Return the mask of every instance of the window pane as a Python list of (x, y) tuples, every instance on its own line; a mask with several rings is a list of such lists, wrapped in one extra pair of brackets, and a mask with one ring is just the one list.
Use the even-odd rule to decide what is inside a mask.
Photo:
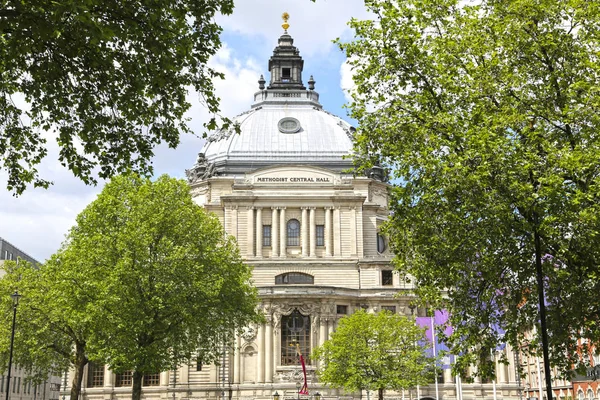
[(392, 313), (396, 313), (396, 306), (382, 306), (382, 310), (391, 312)]
[(383, 253), (386, 249), (386, 242), (385, 238), (382, 234), (378, 233), (377, 234), (377, 250), (379, 253)]
[(324, 225), (316, 225), (316, 246), (323, 246), (325, 245), (324, 240)]
[(116, 379), (115, 386), (120, 387), (124, 387), (133, 385), (132, 384), (132, 371), (124, 371), (126, 372), (116, 374)]
[(309, 356), (311, 351), (310, 344), (310, 318), (299, 313), (297, 309), (288, 316), (283, 316), (281, 324), (282, 337), (281, 350), (282, 359), (281, 360), (282, 365), (299, 365), (299, 357), (296, 350), (296, 343), (300, 348), (300, 352), (303, 354), (306, 364), (310, 364)]
[(104, 365), (98, 365), (90, 361), (88, 365), (87, 387), (102, 387), (104, 383)]
[(267, 247), (271, 246), (271, 225), (263, 225), (263, 246)]
[(158, 386), (160, 383), (160, 376), (159, 372), (154, 374), (143, 375), (143, 386)]
[(299, 246), (300, 244), (300, 224), (297, 220), (293, 219), (287, 222), (287, 246)]
[(392, 286), (393, 284), (393, 275), (391, 270), (383, 270), (382, 272), (381, 270), (382, 281), (382, 285), (385, 286)]
[(347, 306), (345, 305), (337, 305), (337, 314), (347, 314)]
[(308, 274), (292, 272), (293, 273), (287, 273), (279, 275), (275, 277), (275, 284), (314, 284), (314, 277)]

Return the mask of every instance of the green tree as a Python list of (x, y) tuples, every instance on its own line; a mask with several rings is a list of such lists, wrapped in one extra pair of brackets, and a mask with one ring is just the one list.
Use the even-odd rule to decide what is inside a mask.
[[(488, 350), (504, 340), (516, 346), (523, 340), (522, 334), (538, 324), (538, 332), (548, 333), (551, 362), (566, 371), (589, 360), (579, 357), (577, 337), (600, 343), (600, 278), (600, 135), (600, 65), (599, 61), (600, 7), (584, 0), (525, 0), (464, 2), (456, 0), (367, 0), (374, 21), (351, 21), (357, 40), (339, 44), (351, 59), (356, 87), (350, 107), (360, 126), (356, 139), (356, 149), (364, 166), (380, 160), (391, 168), (396, 184), (391, 191), (391, 218), (387, 227), (398, 270), (415, 280), (421, 299), (450, 311), (454, 333), (449, 339), (454, 351), (464, 351), (457, 368), (486, 359), (472, 349)], [(483, 374), (493, 374), (488, 362), (478, 370)], [(539, 349), (539, 338), (530, 343), (532, 349)], [(547, 302), (547, 327), (542, 312)], [(550, 368), (545, 369), (550, 393)]]
[(218, 355), (222, 346), (230, 343), (237, 330), (261, 318), (256, 309), (258, 302), (256, 289), (250, 284), (251, 268), (243, 263), (234, 239), (226, 235), (218, 219), (193, 202), (186, 182), (163, 176), (154, 181), (131, 175), (115, 177), (96, 199), (77, 217), (77, 224), (70, 232), (66, 249), (60, 256), (61, 264), (77, 268), (93, 276), (87, 289), (96, 296), (89, 314), (104, 317), (103, 329), (96, 331), (88, 343), (89, 352), (118, 372), (133, 370), (132, 400), (140, 400), (143, 375), (167, 370), (189, 361), (195, 352), (202, 351), (203, 360), (211, 361)]
[(416, 326), (414, 319), (384, 311), (374, 314), (360, 310), (341, 319), (337, 328), (329, 340), (313, 351), (312, 357), (320, 363), (317, 372), (320, 381), (335, 388), (341, 388), (347, 391), (355, 391), (370, 390), (378, 392), (379, 400), (382, 400), (385, 389), (400, 390), (430, 383), (433, 378), (433, 359), (427, 356), (425, 348), (419, 343), (425, 340), (424, 330)]
[[(154, 181), (133, 175), (115, 177), (80, 215), (62, 247), (39, 271), (30, 268), (26, 275), (17, 270), (0, 281), (4, 300), (17, 287), (23, 294), (20, 316), (36, 322), (34, 329), (29, 323), (19, 325), (17, 364), (31, 366), (32, 370), (46, 370), (50, 368), (41, 355), (47, 349), (54, 349), (54, 340), (61, 339), (61, 352), (55, 352), (62, 366), (68, 364), (75, 370), (70, 397), (78, 398), (84, 369), (89, 360), (107, 364), (114, 372), (133, 371), (132, 400), (140, 400), (143, 375), (171, 369), (189, 361), (200, 351), (205, 362), (213, 361), (241, 328), (262, 318), (257, 309), (258, 299), (256, 289), (250, 284), (251, 268), (243, 263), (233, 238), (226, 236), (218, 219), (193, 202), (186, 182), (163, 176)], [(7, 347), (0, 340), (2, 355)]]
[[(28, 184), (45, 187), (51, 183), (40, 176), (37, 166), (47, 153), (45, 132), (56, 132), (60, 162), (86, 183), (96, 183), (95, 174), (105, 179), (131, 168), (148, 174), (153, 170), (149, 161), (157, 144), (164, 142), (173, 148), (178, 144), (180, 135), (191, 132), (182, 116), (191, 107), (186, 98), (190, 90), (195, 91), (211, 114), (218, 113), (218, 99), (214, 92), (213, 79), (223, 76), (208, 66), (207, 61), (220, 47), (220, 28), (213, 17), (218, 13), (231, 14), (234, 0), (188, 0), (132, 1), (100, 0), (84, 1), (62, 0), (1, 0), (0, 5), (0, 154), (0, 167), (8, 172), (8, 189), (20, 195)], [(25, 108), (15, 99), (22, 95), (29, 105)], [(216, 127), (217, 120), (213, 118), (205, 125), (211, 129)]]
[[(87, 280), (77, 268), (65, 269), (58, 269), (45, 266), (38, 267), (21, 260), (18, 264), (12, 261), (5, 262), (3, 266), (6, 273), (0, 280), (0, 300), (4, 311), (0, 315), (0, 370), (4, 371), (8, 365), (10, 339), (10, 333), (12, 326), (12, 302), (10, 295), (17, 290), (22, 296), (18, 304), (15, 334), (13, 367), (17, 365), (27, 371), (29, 379), (36, 383), (41, 383), (50, 375), (60, 375), (71, 367), (75, 372), (75, 377), (71, 387), (71, 396), (76, 399), (79, 394), (84, 368), (88, 361), (87, 344), (92, 332), (102, 328), (103, 319), (97, 320), (89, 318), (89, 307), (92, 297), (80, 283)], [(48, 263), (53, 264), (56, 256)]]

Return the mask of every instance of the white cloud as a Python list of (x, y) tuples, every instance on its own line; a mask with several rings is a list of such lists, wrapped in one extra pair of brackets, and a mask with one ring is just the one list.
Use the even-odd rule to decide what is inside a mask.
[(348, 28), (346, 24), (353, 17), (360, 19), (367, 18), (368, 15), (363, 0), (318, 0), (314, 3), (308, 0), (237, 0), (235, 4), (235, 9), (231, 16), (220, 17), (218, 21), (226, 30), (247, 35), (255, 35), (273, 43), (283, 33), (281, 15), (287, 11), (290, 15), (288, 32), (299, 46), (303, 55), (308, 57), (321, 56), (331, 51), (334, 47), (332, 40), (343, 35)]
[[(281, 14), (286, 11), (290, 14), (289, 30), (305, 59), (310, 58), (311, 69), (317, 71), (321, 66), (332, 62), (328, 54), (337, 50), (330, 41), (337, 37), (347, 37), (349, 32), (346, 23), (351, 17), (366, 18), (363, 0), (317, 0), (315, 4), (308, 0), (237, 0), (234, 15), (217, 18), (227, 32), (245, 35), (246, 45), (234, 47), (234, 43), (226, 43), (210, 61), (211, 66), (225, 73), (227, 79), (215, 82), (217, 93), (221, 100), (221, 115), (232, 117), (248, 109), (258, 85), (257, 80), (262, 73), (268, 81), (266, 66), (267, 59), (281, 34)], [(58, 148), (51, 133), (48, 139), (49, 154), (40, 167), (43, 178), (52, 180), (55, 184), (48, 190), (28, 188), (22, 196), (16, 198), (6, 191), (6, 174), (0, 171), (0, 236), (42, 262), (58, 249), (70, 227), (75, 223), (75, 216), (100, 193), (103, 182), (97, 187), (85, 186), (57, 161)], [(170, 149), (165, 145), (157, 147), (153, 161), (156, 175), (167, 173), (172, 176), (183, 178), (185, 169), (192, 166), (204, 142), (200, 137), (204, 131), (203, 124), (210, 117), (195, 94), (190, 94), (189, 100), (193, 106), (188, 113), (191, 127), (197, 136), (185, 135), (177, 149)], [(319, 88), (323, 93), (340, 83), (319, 81)], [(254, 45), (254, 54), (260, 54), (264, 59), (251, 58), (246, 47), (248, 42)]]

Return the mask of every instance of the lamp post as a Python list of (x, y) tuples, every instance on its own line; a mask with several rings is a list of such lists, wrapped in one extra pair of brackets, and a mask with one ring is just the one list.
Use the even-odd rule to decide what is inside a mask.
[(19, 300), (21, 296), (16, 290), (14, 293), (9, 296), (12, 298), (13, 304), (13, 315), (11, 335), (9, 357), (8, 370), (7, 377), (6, 396), (6, 400), (9, 400), (10, 386), (11, 376), (11, 372), (13, 353), (14, 337), (15, 333), (16, 321), (17, 308)]
[(277, 391), (273, 394), (273, 400), (280, 400), (280, 396)]
[(297, 399), (299, 400), (301, 398), (299, 397), (300, 393), (301, 384), (300, 382), (296, 382), (297, 395)]

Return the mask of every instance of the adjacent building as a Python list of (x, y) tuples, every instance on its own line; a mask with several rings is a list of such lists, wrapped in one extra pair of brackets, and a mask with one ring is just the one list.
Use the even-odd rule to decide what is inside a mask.
[[(58, 396), (60, 387), (60, 377), (50, 377), (44, 383), (37, 385), (31, 383), (27, 378), (27, 372), (17, 365), (13, 365), (11, 369), (11, 381), (9, 389), (9, 400), (58, 400)], [(1, 237), (0, 238), (0, 278), (5, 274), (4, 265), (5, 261), (13, 261), (18, 262), (23, 260), (35, 265), (39, 264), (39, 262), (17, 247)], [(8, 377), (7, 371), (0, 375), (0, 398), (6, 398), (6, 393)], [(17, 319), (17, 326), (21, 323), (28, 323)]]

